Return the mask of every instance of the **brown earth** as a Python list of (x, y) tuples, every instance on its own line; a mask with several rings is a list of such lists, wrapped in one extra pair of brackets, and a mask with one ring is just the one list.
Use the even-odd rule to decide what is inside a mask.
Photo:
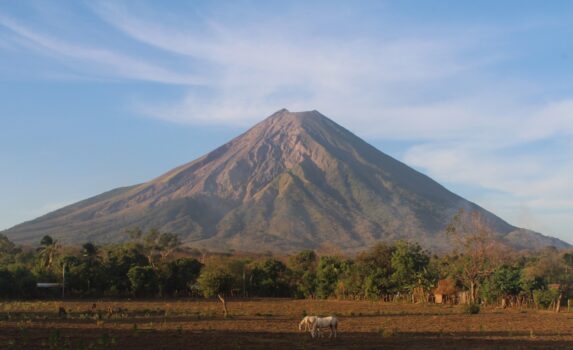
[[(374, 302), (290, 300), (284, 299), (258, 299), (254, 300), (230, 300), (229, 305), (231, 317), (224, 320), (219, 302), (202, 300), (184, 301), (103, 301), (57, 302), (9, 302), (0, 304), (0, 349), (205, 349), (308, 349), (312, 348), (345, 349), (573, 349), (573, 313), (566, 311), (558, 314), (535, 310), (503, 310), (492, 308), (483, 309), (479, 315), (465, 315), (460, 306), (393, 304)], [(303, 314), (336, 314), (340, 320), (338, 339), (312, 339), (308, 333), (298, 332), (298, 323)], [(68, 312), (64, 319), (58, 316), (58, 309), (61, 304)], [(110, 306), (117, 310), (110, 316), (107, 311)], [(93, 303), (97, 305), (91, 313)]]

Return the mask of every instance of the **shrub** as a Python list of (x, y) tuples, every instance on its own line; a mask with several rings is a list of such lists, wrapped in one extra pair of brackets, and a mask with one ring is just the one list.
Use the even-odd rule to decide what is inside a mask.
[(466, 304), (464, 307), (464, 313), (469, 314), (479, 314), (480, 310), (480, 305), (475, 303), (471, 303), (473, 304)]
[(14, 279), (12, 274), (8, 271), (4, 269), (0, 269), (0, 298), (4, 298), (12, 296), (13, 292)]
[(35, 297), (37, 293), (37, 289), (36, 285), (37, 281), (33, 273), (27, 269), (23, 267), (19, 267), (12, 271), (12, 274), (14, 282), (13, 289), (15, 293), (17, 293), (18, 298), (22, 299), (26, 299)]
[(556, 301), (559, 295), (559, 291), (555, 289), (545, 289), (541, 290), (534, 290), (533, 292), (533, 296), (535, 304), (545, 309), (549, 307), (553, 301)]

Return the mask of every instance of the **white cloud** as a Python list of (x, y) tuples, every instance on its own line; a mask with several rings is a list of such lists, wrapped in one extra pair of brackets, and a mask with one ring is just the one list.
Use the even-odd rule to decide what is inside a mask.
[[(573, 213), (573, 164), (563, 160), (562, 155), (554, 156), (543, 153), (536, 153), (525, 151), (514, 151), (508, 154), (504, 152), (503, 147), (499, 148), (494, 143), (484, 147), (473, 147), (463, 142), (441, 143), (436, 142), (412, 147), (406, 152), (404, 159), (406, 163), (424, 169), (429, 175), (454, 187), (474, 186), (482, 188), (479, 194), (472, 198), (477, 203), (505, 218), (512, 223), (571, 240), (566, 222), (570, 222), (570, 218)], [(535, 219), (528, 220), (523, 214), (524, 210), (535, 213)], [(569, 151), (567, 158), (572, 155)]]
[[(177, 72), (122, 54), (109, 50), (73, 44), (37, 32), (7, 17), (0, 16), (0, 25), (8, 29), (18, 36), (12, 40), (20, 39), (21, 45), (29, 48), (40, 54), (49, 54), (61, 59), (70, 59), (82, 64), (101, 66), (99, 75), (103, 75), (113, 79), (122, 78), (151, 81), (164, 83), (189, 85), (202, 83), (199, 78)], [(91, 66), (89, 69), (92, 74), (99, 68)]]
[[(134, 100), (131, 105), (138, 113), (172, 122), (196, 125), (249, 125), (283, 107), (293, 110), (317, 109), (360, 135), (373, 139), (405, 140), (416, 144), (406, 151), (403, 158), (406, 163), (423, 169), (434, 178), (458, 186), (479, 186), (485, 191), (474, 200), (512, 220), (563, 235), (573, 213), (573, 166), (568, 164), (573, 157), (573, 145), (568, 139), (573, 133), (573, 97), (541, 101), (530, 98), (543, 88), (530, 81), (500, 76), (491, 67), (512, 57), (503, 46), (494, 41), (503, 36), (503, 29), (456, 28), (443, 35), (378, 36), (362, 33), (335, 40), (329, 35), (306, 35), (308, 25), (286, 15), (281, 23), (222, 23), (206, 17), (202, 23), (178, 23), (153, 12), (153, 21), (133, 9), (109, 2), (91, 5), (99, 17), (130, 40), (158, 53), (186, 63), (176, 68), (163, 61), (122, 53), (115, 49), (75, 44), (49, 36), (5, 17), (0, 17), (0, 23), (33, 49), (80, 65), (84, 72), (121, 79), (132, 79), (182, 85), (184, 90), (178, 98)], [(535, 151), (535, 142), (561, 140), (565, 146), (555, 155), (555, 148)], [(534, 212), (536, 219), (529, 221), (523, 219), (527, 210)]]
[[(190, 124), (218, 123), (247, 124), (285, 106), (291, 110), (317, 109), (336, 117), (338, 121), (356, 120), (358, 113), (365, 119), (363, 124), (369, 123), (374, 112), (382, 119), (390, 121), (397, 112), (403, 118), (404, 113), (416, 112), (410, 106), (411, 96), (423, 94), (430, 84), (438, 84), (450, 79), (459, 79), (459, 75), (499, 58), (494, 55), (472, 58), (468, 55), (461, 57), (471, 47), (469, 39), (414, 37), (390, 40), (364, 36), (343, 40), (334, 40), (329, 36), (311, 36), (300, 35), (306, 28), (273, 28), (268, 26), (235, 24), (227, 26), (210, 20), (201, 30), (169, 25), (164, 22), (147, 20), (116, 4), (109, 3), (95, 8), (101, 17), (129, 37), (164, 52), (185, 57), (209, 70), (205, 86), (213, 98), (208, 98), (192, 89), (178, 102), (147, 101), (137, 104), (137, 110), (159, 118)], [(454, 111), (447, 114), (449, 122)], [(451, 109), (451, 106), (439, 106), (443, 109)]]

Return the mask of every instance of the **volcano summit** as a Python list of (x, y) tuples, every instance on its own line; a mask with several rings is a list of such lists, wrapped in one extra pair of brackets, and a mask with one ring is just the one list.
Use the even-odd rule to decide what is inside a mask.
[(427, 248), (440, 250), (450, 248), (444, 229), (458, 209), (480, 212), (505, 241), (518, 248), (537, 248), (549, 245), (565, 247), (568, 243), (527, 230), (514, 227), (493, 214), (449, 191), (435, 181), (381, 152), (317, 111), (292, 113), (283, 108), (226, 144), (191, 162), (178, 167), (151, 181), (138, 185), (116, 189), (63, 208), (31, 221), (23, 223), (3, 232), (12, 240), (22, 243), (38, 242), (42, 236), (48, 234), (67, 243), (82, 243), (88, 241), (104, 243), (126, 240), (123, 230), (137, 226), (143, 229), (155, 228), (180, 234), (183, 242), (216, 250), (234, 249), (244, 251), (289, 251), (333, 246), (343, 251), (352, 252), (365, 248), (380, 240), (410, 239), (418, 242)]

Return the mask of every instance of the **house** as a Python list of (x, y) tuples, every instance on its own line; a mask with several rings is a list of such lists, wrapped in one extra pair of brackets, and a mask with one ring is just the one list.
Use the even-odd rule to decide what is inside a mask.
[(437, 287), (433, 290), (434, 298), (434, 303), (439, 304), (453, 303), (457, 300), (456, 296), (457, 290), (454, 279), (444, 279), (438, 281)]

